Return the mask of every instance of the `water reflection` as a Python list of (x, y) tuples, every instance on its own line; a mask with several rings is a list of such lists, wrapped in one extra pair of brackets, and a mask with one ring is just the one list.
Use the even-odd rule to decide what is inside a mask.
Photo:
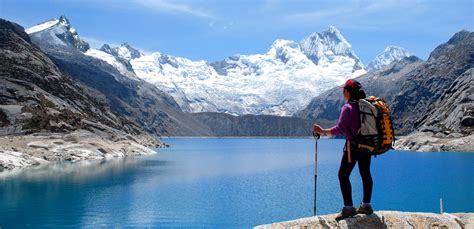
[(24, 169), (17, 169), (9, 171), (0, 172), (0, 179), (6, 180), (11, 179), (21, 179), (27, 181), (56, 180), (66, 179), (72, 182), (80, 182), (111, 174), (119, 175), (135, 168), (138, 166), (151, 166), (164, 165), (168, 162), (157, 160), (150, 161), (135, 157), (127, 157), (125, 158), (118, 158), (103, 160), (80, 161), (76, 162), (54, 162), (47, 164), (31, 167)]

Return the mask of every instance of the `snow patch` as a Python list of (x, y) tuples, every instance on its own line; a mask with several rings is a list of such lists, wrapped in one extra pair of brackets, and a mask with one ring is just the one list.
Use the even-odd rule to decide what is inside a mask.
[(30, 34), (45, 30), (50, 28), (60, 23), (58, 19), (54, 19), (43, 23), (41, 23), (37, 25), (27, 29), (24, 31), (28, 34)]

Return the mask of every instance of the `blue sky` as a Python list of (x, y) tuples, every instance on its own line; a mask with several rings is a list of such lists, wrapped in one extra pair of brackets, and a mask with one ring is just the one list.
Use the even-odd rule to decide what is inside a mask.
[(248, 54), (265, 53), (275, 39), (286, 39), (298, 41), (311, 33), (325, 30), (331, 25), (335, 25), (352, 45), (355, 52), (366, 65), (370, 61), (388, 45), (395, 45), (403, 47), (425, 60), (436, 46), (448, 40), (454, 33), (464, 29), (474, 31), (473, 0), (447, 1), (436, 0), (428, 1), (407, 0), (355, 1), (318, 1), (314, 0), (296, 1), (265, 0), (259, 1), (242, 0), (238, 1), (214, 0), (200, 0), (182, 1), (160, 0), (151, 1), (141, 0), (68, 0), (37, 0), (33, 1), (21, 0), (0, 0), (0, 17), (18, 23), (27, 28), (36, 24), (64, 14), (68, 17), (80, 36), (96, 47), (105, 42), (115, 45), (126, 42), (147, 52), (158, 51), (167, 54), (198, 60), (217, 61), (235, 54)]

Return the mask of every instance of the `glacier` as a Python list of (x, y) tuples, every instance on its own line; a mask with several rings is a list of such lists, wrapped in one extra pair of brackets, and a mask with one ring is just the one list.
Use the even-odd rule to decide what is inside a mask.
[(261, 114), (283, 116), (291, 116), (299, 110), (304, 108), (315, 96), (333, 87), (343, 84), (347, 79), (356, 77), (366, 73), (364, 66), (352, 50), (351, 46), (336, 28), (332, 26), (325, 32), (312, 34), (301, 42), (279, 39), (273, 42), (266, 54), (242, 55), (235, 55), (218, 62), (209, 63), (205, 61), (193, 61), (185, 58), (166, 55), (158, 52), (133, 59), (130, 62), (137, 76), (142, 79), (155, 85), (162, 90), (172, 95), (184, 111), (193, 113), (198, 112), (221, 112), (235, 115), (252, 114)]

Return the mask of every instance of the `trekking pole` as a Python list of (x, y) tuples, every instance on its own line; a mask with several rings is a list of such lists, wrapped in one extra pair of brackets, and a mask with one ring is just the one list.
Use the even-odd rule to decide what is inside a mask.
[(313, 136), (315, 140), (315, 162), (314, 179), (314, 201), (313, 216), (316, 216), (316, 197), (317, 179), (317, 161), (318, 143), (319, 138), (320, 140), (320, 135), (316, 133), (313, 132)]

